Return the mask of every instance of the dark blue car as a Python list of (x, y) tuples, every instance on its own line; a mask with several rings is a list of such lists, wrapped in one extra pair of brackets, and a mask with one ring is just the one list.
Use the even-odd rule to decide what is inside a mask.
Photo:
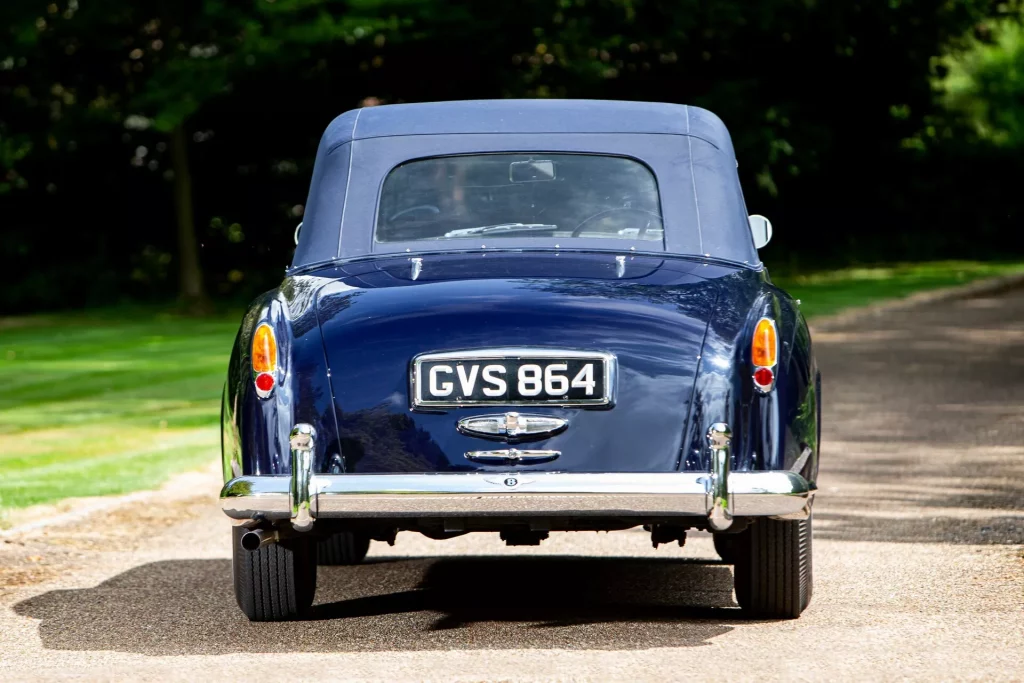
[(317, 564), (350, 564), (362, 561), (371, 540), (392, 541), (399, 531), (415, 531), (438, 540), (476, 531), (496, 532), (509, 545), (537, 545), (555, 531), (646, 529), (654, 544), (684, 541), (687, 529), (709, 530), (723, 559), (735, 565), (736, 601), (753, 615), (797, 617), (811, 599), (811, 512), (819, 455), (820, 380), (806, 323), (795, 302), (772, 283), (756, 252), (771, 236), (770, 222), (747, 214), (729, 134), (718, 117), (702, 109), (670, 104), (588, 101), (512, 100), (398, 105), (352, 110), (331, 123), (320, 145), (293, 263), (280, 287), (254, 300), (243, 320), (231, 358), (223, 404), (224, 511), (234, 520), (234, 582), (240, 608), (254, 621), (299, 618), (314, 600)]

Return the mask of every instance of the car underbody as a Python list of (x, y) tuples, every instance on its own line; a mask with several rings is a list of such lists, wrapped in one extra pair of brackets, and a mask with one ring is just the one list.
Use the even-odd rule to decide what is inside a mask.
[[(399, 531), (417, 532), (439, 541), (473, 532), (495, 532), (509, 546), (537, 546), (555, 531), (618, 531), (642, 526), (651, 536), (652, 545), (685, 542), (688, 529), (714, 532), (716, 547), (724, 560), (736, 566), (737, 599), (752, 611), (769, 616), (797, 616), (810, 598), (810, 516), (815, 487), (795, 472), (729, 472), (730, 430), (720, 422), (707, 435), (713, 471), (706, 473), (579, 473), (514, 471), (446, 474), (313, 474), (310, 455), (316, 446), (315, 429), (302, 423), (291, 430), (291, 476), (242, 476), (227, 482), (221, 493), (223, 511), (235, 521), (235, 578), (239, 604), (253, 620), (297, 617), (313, 600), (317, 564), (353, 564), (363, 560), (371, 540), (393, 543)], [(792, 585), (779, 602), (752, 588), (777, 565), (780, 547), (766, 553), (765, 535), (780, 536), (792, 555), (784, 580)], [(285, 581), (284, 595), (292, 602), (268, 604), (255, 599)]]

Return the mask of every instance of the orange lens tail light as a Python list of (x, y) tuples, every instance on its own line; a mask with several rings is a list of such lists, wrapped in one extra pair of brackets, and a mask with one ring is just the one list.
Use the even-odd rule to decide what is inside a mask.
[(752, 346), (752, 364), (756, 367), (762, 367), (773, 368), (777, 363), (777, 355), (778, 347), (776, 327), (774, 321), (764, 316), (756, 323)]
[(262, 323), (256, 328), (252, 342), (252, 368), (255, 373), (273, 373), (277, 367), (277, 342), (272, 329), (268, 323)]

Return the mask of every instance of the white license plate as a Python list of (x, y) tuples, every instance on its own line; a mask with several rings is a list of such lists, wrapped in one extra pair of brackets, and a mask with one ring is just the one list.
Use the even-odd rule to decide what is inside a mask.
[(533, 349), (494, 349), (423, 354), (413, 359), (411, 385), (414, 406), (449, 407), (471, 405), (526, 405), (547, 404), (567, 406), (607, 406), (612, 404), (615, 376), (615, 357), (611, 354), (571, 350)]

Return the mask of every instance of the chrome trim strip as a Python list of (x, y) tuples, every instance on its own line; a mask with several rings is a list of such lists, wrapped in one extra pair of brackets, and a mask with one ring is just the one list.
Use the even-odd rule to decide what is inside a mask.
[(514, 448), (496, 450), (470, 451), (465, 453), (465, 457), (470, 460), (476, 462), (513, 465), (520, 463), (536, 464), (542, 462), (548, 462), (556, 459), (561, 456), (561, 451), (551, 450), (521, 450)]
[[(550, 516), (686, 516), (705, 517), (712, 511), (709, 507), (710, 476), (706, 473), (680, 472), (658, 473), (577, 473), (550, 472), (474, 473), (370, 474), (313, 475), (310, 483), (312, 495), (310, 510), (312, 516), (326, 518), (365, 517), (393, 518), (406, 517), (508, 516), (513, 517)], [(728, 477), (732, 516), (807, 517), (816, 488), (798, 474), (786, 471), (764, 472), (732, 472)], [(235, 519), (289, 519), (289, 476), (244, 476), (228, 481), (221, 493), (224, 513)]]
[[(564, 407), (613, 406), (615, 401), (617, 370), (617, 358), (613, 353), (553, 348), (533, 348), (505, 347), (501, 348), (475, 349), (419, 354), (412, 359), (412, 370), (410, 374), (410, 394), (413, 408), (430, 408), (480, 406), (543, 406)], [(421, 393), (422, 385), (421, 368), (422, 362), (439, 361), (471, 361), (508, 359), (515, 360), (531, 358), (559, 359), (563, 358), (599, 360), (604, 361), (604, 396), (596, 399), (580, 399), (569, 401), (558, 399), (527, 401), (510, 401), (506, 399), (491, 401), (459, 401), (423, 400)]]
[(791, 466), (790, 471), (796, 472), (798, 473), (802, 471), (813, 452), (810, 446), (805, 446), (795, 463)]
[(315, 449), (316, 431), (310, 424), (299, 423), (291, 430), (290, 437), (291, 461), (291, 475), (289, 479), (288, 501), (292, 527), (298, 531), (309, 531), (313, 525), (313, 513), (311, 509), (311, 498), (313, 494), (312, 479), (312, 462)]
[(730, 457), (731, 431), (726, 423), (715, 423), (710, 427), (706, 437), (711, 453), (711, 465), (709, 515), (709, 524), (714, 531), (722, 531), (729, 528), (732, 523), (732, 497), (728, 489)]

